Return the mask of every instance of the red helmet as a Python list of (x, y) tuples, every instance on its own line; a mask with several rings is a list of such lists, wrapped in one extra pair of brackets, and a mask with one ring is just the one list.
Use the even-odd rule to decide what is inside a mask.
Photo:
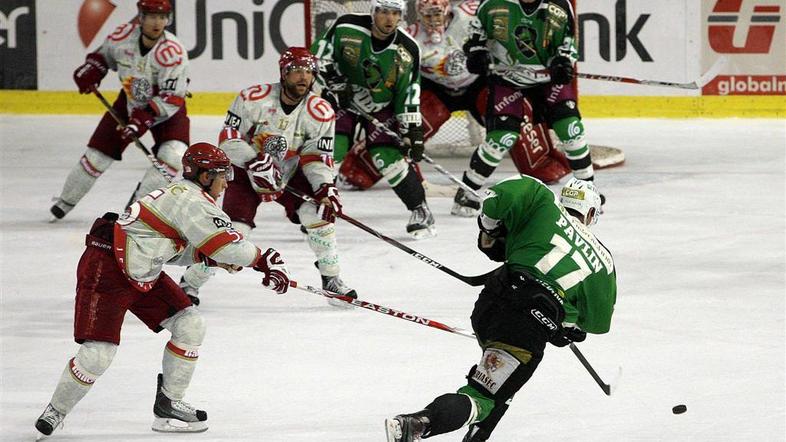
[(137, 2), (137, 6), (139, 13), (159, 13), (168, 14), (172, 12), (172, 8), (171, 4), (169, 0), (140, 0)]
[[(183, 177), (190, 180), (195, 181), (201, 172), (206, 171), (215, 173), (226, 172), (230, 175), (232, 170), (231, 163), (225, 152), (210, 143), (200, 142), (192, 145), (188, 148), (182, 158), (183, 172)], [(226, 178), (230, 180), (231, 176)]]
[(306, 68), (313, 72), (316, 75), (319, 69), (318, 60), (306, 47), (290, 47), (279, 57), (279, 63), (281, 79), (283, 80), (288, 70), (297, 67)]

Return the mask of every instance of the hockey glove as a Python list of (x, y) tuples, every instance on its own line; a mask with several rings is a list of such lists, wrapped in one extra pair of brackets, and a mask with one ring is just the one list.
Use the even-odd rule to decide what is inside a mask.
[(570, 60), (564, 56), (555, 56), (548, 67), (552, 83), (560, 85), (568, 84), (573, 80), (574, 74), (574, 68)]
[(275, 291), (280, 294), (285, 293), (288, 289), (290, 280), (288, 271), (285, 264), (278, 251), (272, 248), (268, 248), (258, 259), (252, 269), (264, 273), (262, 285)]
[(466, 56), (466, 65), (468, 73), (484, 76), (487, 74), (490, 62), (488, 50), (485, 46), (470, 46), (465, 49)]
[(549, 342), (558, 347), (563, 347), (575, 342), (583, 342), (586, 338), (586, 332), (572, 324), (562, 324), (564, 325), (550, 337)]
[(497, 262), (505, 262), (506, 258), (506, 246), (504, 237), (500, 238), (492, 238), (482, 230), (479, 232), (477, 244), (478, 249), (486, 255), (490, 260)]
[(85, 63), (80, 66), (74, 71), (73, 78), (81, 94), (87, 94), (98, 88), (101, 81), (108, 72), (108, 66), (103, 56), (97, 53), (92, 53), (87, 55)]
[(323, 90), (322, 98), (326, 99), (330, 103), (334, 110), (345, 109), (350, 108), (352, 101), (352, 94), (350, 85), (346, 83), (346, 79), (342, 79), (343, 83), (339, 83), (329, 84), (328, 87)]
[(423, 159), (424, 151), (424, 137), (422, 125), (418, 125), (410, 124), (405, 133), (402, 133), (403, 145), (406, 155), (415, 162), (419, 162)]
[(486, 233), (489, 237), (494, 239), (503, 238), (507, 235), (507, 230), (505, 226), (502, 221), (491, 218), (482, 213), (477, 217), (478, 226), (481, 232)]
[(322, 203), (317, 210), (320, 218), (329, 223), (334, 223), (337, 214), (341, 214), (343, 205), (341, 202), (338, 191), (333, 183), (323, 183), (315, 193), (315, 199)]
[(123, 142), (128, 143), (143, 136), (149, 129), (153, 125), (155, 117), (151, 112), (146, 109), (140, 108), (134, 108), (128, 122), (124, 128), (122, 128), (120, 136)]
[(260, 152), (255, 159), (253, 159), (245, 165), (249, 176), (257, 192), (261, 192), (265, 193), (276, 192), (280, 190), (282, 179), (281, 171), (278, 165), (273, 161), (273, 157), (269, 154)]

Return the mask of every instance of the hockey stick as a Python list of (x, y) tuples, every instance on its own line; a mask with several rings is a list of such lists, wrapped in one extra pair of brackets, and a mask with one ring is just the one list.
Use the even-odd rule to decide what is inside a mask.
[[(156, 169), (156, 170), (162, 174), (167, 181), (171, 181), (174, 177), (163, 164), (161, 164), (155, 156), (151, 152), (136, 136), (132, 136), (134, 144), (141, 150)], [(94, 88), (93, 92), (105, 107), (109, 113), (118, 124), (120, 127), (125, 128), (126, 124), (115, 111), (110, 103), (109, 103), (98, 89)]]
[(314, 287), (309, 285), (301, 286), (296, 281), (290, 280), (290, 287), (329, 298), (339, 300), (348, 304), (407, 321), (417, 324), (427, 326), (466, 337), (476, 339), (475, 335), (471, 332), (467, 330), (446, 325), (442, 323), (415, 315), (365, 301)]
[[(425, 161), (433, 167), (439, 172), (447, 177), (451, 181), (467, 192), (482, 200), (482, 198), (475, 189), (473, 189), (465, 183), (457, 178), (448, 171), (438, 164), (431, 158), (423, 152), (423, 160)], [(397, 140), (400, 145), (403, 142), (401, 136), (392, 130), (386, 125), (370, 114), (354, 106), (351, 106), (350, 111), (362, 117), (387, 134)]]
[(570, 343), (569, 347), (584, 367), (603, 391), (606, 395), (610, 396), (615, 389), (622, 372), (622, 368), (620, 366), (617, 374), (611, 383), (605, 383), (574, 343)]
[[(343, 213), (336, 214), (342, 219), (376, 237), (392, 245), (434, 268), (448, 274), (453, 277), (462, 281), (471, 286), (479, 286), (484, 285), (486, 281), (497, 269), (491, 271), (481, 275), (473, 276), (468, 276), (462, 275), (434, 260), (426, 256), (391, 238), (384, 235), (361, 222)], [(289, 192), (305, 201), (318, 206), (320, 203), (313, 198), (287, 185), (285, 189)]]
[[(574, 75), (578, 78), (603, 81), (645, 85), (650, 86), (670, 87), (684, 89), (689, 89), (693, 90), (701, 88), (718, 75), (719, 72), (726, 66), (728, 59), (725, 57), (720, 57), (707, 72), (694, 81), (685, 83), (654, 80), (640, 79), (631, 77), (604, 75), (578, 72)], [(537, 70), (524, 67), (505, 67), (491, 64), (490, 69), (496, 73), (519, 72), (526, 72), (537, 75), (548, 76), (549, 72), (548, 69), (543, 69)]]

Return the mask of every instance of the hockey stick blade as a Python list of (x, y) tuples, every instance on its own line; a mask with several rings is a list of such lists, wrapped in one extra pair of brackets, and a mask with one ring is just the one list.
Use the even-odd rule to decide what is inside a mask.
[(595, 370), (586, 358), (573, 342), (569, 346), (571, 350), (580, 362), (607, 396), (611, 396), (612, 392), (616, 389), (616, 386), (622, 374), (622, 367), (620, 366), (617, 373), (610, 384), (603, 381), (603, 380)]
[(711, 81), (723, 70), (727, 67), (728, 63), (728, 57), (723, 56), (718, 58), (715, 62), (706, 73), (702, 75), (699, 79), (695, 81), (697, 88), (702, 88)]
[(400, 311), (387, 307), (347, 296), (341, 295), (337, 293), (307, 285), (303, 286), (299, 285), (296, 281), (290, 280), (290, 287), (328, 298), (338, 300), (354, 306), (369, 310), (385, 315), (390, 316), (420, 325), (426, 326), (469, 338), (476, 339), (475, 335), (470, 331), (456, 327), (452, 327), (437, 321), (422, 317), (409, 313)]

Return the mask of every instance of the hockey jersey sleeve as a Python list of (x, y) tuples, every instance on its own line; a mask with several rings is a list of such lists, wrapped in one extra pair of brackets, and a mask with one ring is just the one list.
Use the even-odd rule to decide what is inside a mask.
[(304, 142), (299, 152), (300, 158), (300, 165), (304, 174), (315, 191), (324, 183), (333, 183), (335, 176), (335, 172), (333, 168), (333, 149), (335, 129), (335, 114), (330, 104), (325, 100), (312, 94), (306, 100), (306, 111), (304, 116), (307, 120), (308, 131), (307, 138)]
[(578, 59), (578, 51), (576, 45), (576, 37), (575, 16), (571, 4), (565, 0), (553, 0), (548, 4), (546, 22), (544, 32), (544, 45), (549, 48), (551, 53), (548, 62), (556, 56), (562, 56), (566, 57), (574, 64)]
[(180, 43), (173, 35), (166, 33), (151, 50), (154, 51), (153, 59), (155, 64), (154, 74), (156, 78), (154, 80), (158, 86), (158, 93), (151, 98), (148, 103), (156, 115), (156, 123), (167, 120), (185, 106), (185, 101), (189, 79), (189, 62), (187, 54)]
[(402, 38), (402, 43), (398, 48), (396, 58), (396, 65), (399, 70), (395, 88), (395, 95), (393, 100), (394, 112), (397, 116), (400, 123), (407, 124), (420, 124), (420, 51), (416, 41), (406, 34), (399, 31)]
[(261, 93), (265, 85), (256, 85), (243, 90), (238, 95), (234, 100), (227, 112), (224, 124), (219, 135), (218, 146), (226, 153), (233, 165), (244, 168), (246, 163), (255, 158), (257, 153), (247, 136), (253, 128), (253, 119), (249, 105), (249, 100), (256, 94)]

